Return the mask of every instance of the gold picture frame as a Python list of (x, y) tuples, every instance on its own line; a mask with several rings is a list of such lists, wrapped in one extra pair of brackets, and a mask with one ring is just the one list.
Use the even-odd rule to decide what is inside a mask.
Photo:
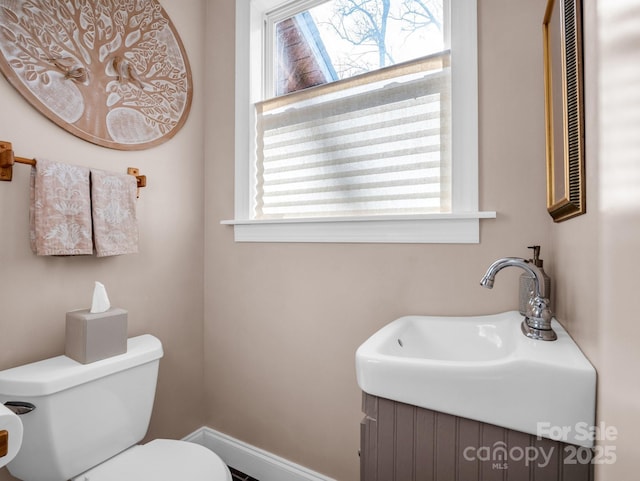
[(545, 107), (547, 185), (547, 210), (556, 223), (586, 213), (584, 143), (583, 61), (582, 48), (582, 7), (581, 0), (548, 0), (543, 23)]

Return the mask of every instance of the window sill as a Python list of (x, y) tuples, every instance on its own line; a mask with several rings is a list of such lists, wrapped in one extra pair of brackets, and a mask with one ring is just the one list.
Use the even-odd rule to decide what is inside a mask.
[(233, 225), (235, 242), (293, 242), (350, 243), (479, 243), (479, 219), (496, 218), (496, 212), (468, 212), (470, 213), (436, 214), (413, 216), (386, 216), (364, 217), (292, 219), (270, 220), (226, 220), (220, 222), (224, 225)]

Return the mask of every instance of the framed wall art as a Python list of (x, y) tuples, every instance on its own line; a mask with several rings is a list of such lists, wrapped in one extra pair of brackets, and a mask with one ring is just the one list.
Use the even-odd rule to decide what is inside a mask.
[(547, 209), (555, 222), (564, 221), (586, 212), (584, 140), (583, 63), (582, 49), (581, 0), (548, 0), (543, 26), (544, 53), (547, 179)]
[(160, 144), (174, 136), (186, 121), (192, 101), (192, 79), (188, 59), (180, 38), (168, 15), (156, 0), (0, 0), (0, 71), (19, 93), (38, 111), (67, 131), (87, 141), (109, 148), (124, 150), (141, 150)]

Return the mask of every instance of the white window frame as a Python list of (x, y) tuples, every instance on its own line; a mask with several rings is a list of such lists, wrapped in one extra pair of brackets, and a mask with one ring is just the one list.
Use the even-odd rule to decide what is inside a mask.
[(255, 195), (252, 160), (255, 149), (255, 114), (254, 103), (263, 99), (263, 64), (265, 56), (264, 35), (264, 14), (289, 1), (277, 0), (236, 0), (235, 165), (235, 211), (233, 220), (223, 220), (222, 224), (233, 225), (236, 242), (360, 242), (391, 243), (479, 243), (479, 218), (496, 218), (496, 212), (479, 212), (478, 207), (478, 117), (477, 45), (477, 0), (451, 0), (452, 103), (452, 212), (423, 215), (392, 216), (341, 217), (298, 219), (256, 220), (251, 218), (251, 200)]

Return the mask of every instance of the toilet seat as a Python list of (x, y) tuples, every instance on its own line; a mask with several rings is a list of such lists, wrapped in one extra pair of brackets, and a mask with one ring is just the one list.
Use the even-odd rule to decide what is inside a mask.
[(185, 441), (157, 439), (146, 444), (134, 446), (116, 456), (76, 477), (72, 481), (228, 481), (232, 480), (230, 472), (224, 462), (214, 453), (205, 447)]

